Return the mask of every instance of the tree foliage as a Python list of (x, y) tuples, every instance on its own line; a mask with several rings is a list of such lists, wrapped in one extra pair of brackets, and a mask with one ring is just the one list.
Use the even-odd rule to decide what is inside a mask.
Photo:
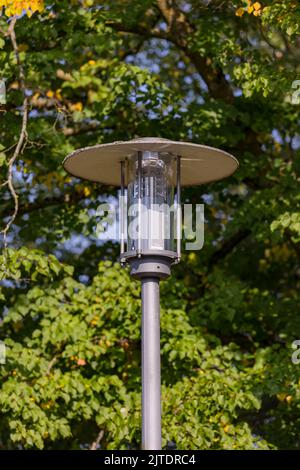
[(0, 105), (0, 155), (3, 250), (0, 260), (1, 339), (6, 343), (7, 362), (0, 366), (0, 448), (76, 449), (80, 448), (123, 449), (140, 447), (140, 285), (131, 279), (127, 271), (112, 263), (118, 257), (118, 245), (111, 243), (100, 244), (95, 234), (96, 210), (99, 202), (117, 194), (113, 189), (66, 176), (61, 163), (66, 154), (78, 147), (142, 136), (158, 136), (221, 147), (239, 158), (241, 168), (228, 180), (185, 190), (182, 198), (192, 203), (205, 202), (205, 243), (202, 252), (184, 252), (182, 263), (173, 269), (172, 279), (162, 283), (161, 338), (162, 368), (163, 446), (172, 449), (299, 449), (300, 366), (292, 363), (292, 342), (300, 336), (299, 304), (300, 248), (299, 189), (300, 155), (298, 90), (296, 80), (300, 80), (299, 53), (300, 8), (297, 1), (285, 0), (255, 2), (238, 0), (224, 1), (139, 0), (8, 1), (0, 1), (0, 80), (5, 78), (6, 102)]

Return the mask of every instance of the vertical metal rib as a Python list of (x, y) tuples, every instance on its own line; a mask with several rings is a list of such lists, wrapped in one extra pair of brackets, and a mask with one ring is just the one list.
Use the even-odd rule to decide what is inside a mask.
[(179, 262), (181, 257), (181, 231), (182, 223), (181, 202), (181, 157), (177, 155), (177, 194), (176, 198), (177, 202), (177, 251), (177, 262)]
[(142, 153), (140, 150), (138, 153), (138, 228), (137, 253), (139, 257), (141, 254), (141, 247), (142, 227), (142, 213), (141, 215), (142, 209), (142, 203), (141, 199), (142, 191)]
[(121, 258), (122, 256), (125, 251), (125, 216), (124, 212), (125, 208), (124, 200), (125, 196), (125, 163), (123, 160), (121, 163), (121, 195), (120, 216), (120, 254)]

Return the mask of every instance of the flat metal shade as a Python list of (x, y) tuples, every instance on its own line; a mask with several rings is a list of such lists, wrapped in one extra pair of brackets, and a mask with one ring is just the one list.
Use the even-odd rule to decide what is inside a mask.
[(130, 141), (116, 142), (89, 147), (76, 150), (65, 158), (63, 165), (66, 171), (74, 176), (84, 179), (108, 185), (120, 186), (120, 162), (124, 160), (135, 152), (140, 151), (148, 151), (167, 152), (181, 157), (181, 186), (188, 186), (197, 185), (219, 180), (229, 176), (238, 168), (238, 160), (228, 153), (218, 149), (203, 145), (186, 142), (178, 142), (160, 138), (138, 138)]

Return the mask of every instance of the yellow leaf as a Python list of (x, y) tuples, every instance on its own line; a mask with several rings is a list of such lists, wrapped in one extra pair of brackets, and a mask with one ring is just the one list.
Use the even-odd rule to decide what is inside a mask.
[(35, 100), (39, 98), (40, 94), (41, 93), (37, 92), (33, 95), (32, 99)]
[(83, 359), (79, 358), (77, 361), (77, 365), (82, 366), (86, 365), (86, 361)]
[(16, 82), (12, 82), (9, 88), (12, 89), (18, 89), (19, 87), (19, 83), (15, 81)]
[(76, 112), (74, 111), (78, 111), (81, 112), (83, 108), (83, 104), (81, 102), (77, 102), (77, 103), (71, 105), (70, 107), (71, 111)]
[(284, 401), (286, 399), (287, 395), (284, 393), (280, 394), (277, 394), (276, 397), (277, 397), (279, 401)]
[(86, 187), (85, 186), (83, 191), (86, 198), (87, 197), (91, 194), (91, 192), (90, 188)]
[(56, 97), (58, 100), (62, 100), (61, 89), (57, 89), (55, 95), (56, 93)]
[(245, 12), (245, 10), (241, 7), (237, 9), (235, 13), (236, 16), (242, 17)]
[(44, 9), (44, 0), (26, 0), (28, 1), (21, 0), (17, 1), (13, 0), (0, 0), (0, 8), (5, 7), (5, 13), (8, 17), (16, 15), (19, 16), (24, 12), (28, 15), (26, 16), (31, 17), (33, 13), (37, 11), (42, 12)]
[(18, 48), (20, 52), (25, 52), (28, 50), (29, 46), (26, 44), (20, 44), (18, 47)]
[(195, 253), (190, 253), (188, 257), (189, 261), (193, 262), (194, 261), (198, 258), (197, 257)]

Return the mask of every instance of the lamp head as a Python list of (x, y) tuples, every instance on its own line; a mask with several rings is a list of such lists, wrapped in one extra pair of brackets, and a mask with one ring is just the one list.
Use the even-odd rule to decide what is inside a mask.
[[(65, 170), (74, 176), (84, 179), (101, 183), (107, 185), (120, 186), (120, 162), (125, 160), (138, 151), (149, 152), (169, 153), (175, 156), (181, 156), (181, 186), (193, 186), (219, 180), (229, 176), (238, 168), (238, 163), (237, 159), (225, 151), (203, 145), (186, 142), (178, 142), (161, 138), (148, 137), (134, 139), (129, 141), (101, 144), (76, 150), (66, 157), (63, 163)], [(125, 184), (127, 187), (127, 179), (125, 179)]]
[[(107, 185), (121, 186), (121, 193), (124, 197), (124, 188), (127, 187), (127, 211), (125, 215), (125, 204), (121, 204), (120, 217), (121, 263), (131, 265), (131, 275), (137, 278), (152, 276), (162, 278), (169, 277), (171, 264), (180, 260), (181, 248), (181, 215), (180, 192), (181, 186), (192, 186), (222, 179), (232, 174), (239, 167), (236, 158), (224, 151), (207, 146), (184, 142), (178, 142), (160, 138), (140, 138), (129, 141), (98, 145), (77, 150), (66, 157), (63, 163), (65, 170), (74, 176)], [(177, 188), (177, 196), (175, 205), (175, 188)], [(125, 252), (125, 238), (128, 246)]]

